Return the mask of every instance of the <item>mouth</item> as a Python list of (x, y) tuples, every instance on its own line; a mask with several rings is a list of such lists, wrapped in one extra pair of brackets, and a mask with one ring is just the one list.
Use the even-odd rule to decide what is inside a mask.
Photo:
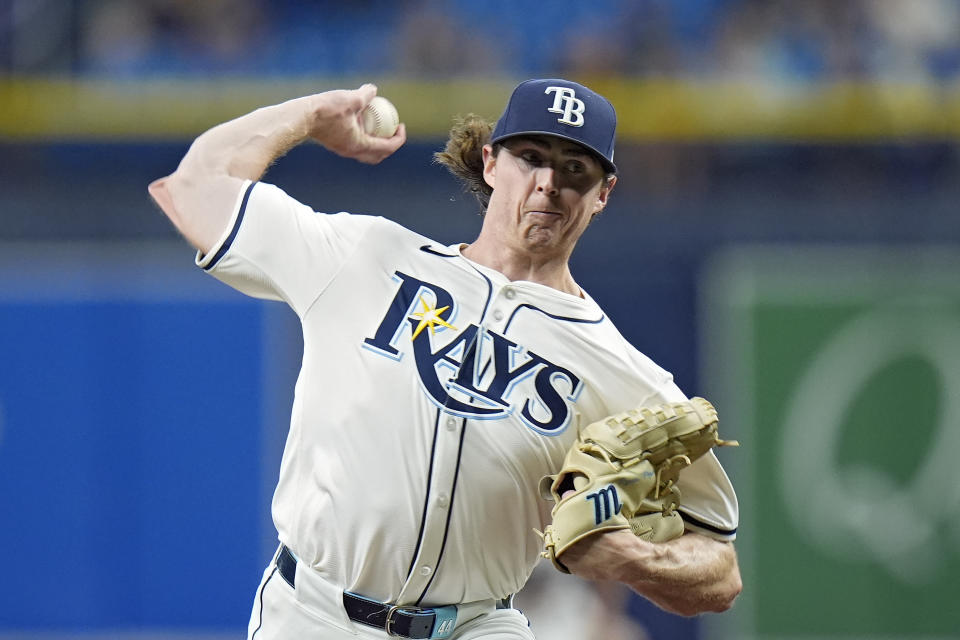
[(526, 215), (544, 216), (553, 217), (559, 217), (563, 215), (560, 212), (547, 210), (531, 210), (526, 212)]

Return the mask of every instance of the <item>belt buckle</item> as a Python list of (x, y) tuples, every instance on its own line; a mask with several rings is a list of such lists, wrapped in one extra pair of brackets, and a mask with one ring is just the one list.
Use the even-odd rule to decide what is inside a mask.
[(414, 614), (418, 613), (420, 610), (419, 608), (405, 605), (391, 605), (387, 613), (386, 620), (384, 629), (389, 637), (407, 637), (394, 632), (392, 628), (393, 622), (393, 616), (397, 611), (401, 611)]

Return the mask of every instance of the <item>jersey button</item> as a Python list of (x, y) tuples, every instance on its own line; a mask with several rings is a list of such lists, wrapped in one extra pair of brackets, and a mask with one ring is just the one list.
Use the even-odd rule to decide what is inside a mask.
[(423, 576), (429, 576), (432, 572), (432, 568), (429, 566), (424, 565), (420, 568), (419, 573)]
[(442, 508), (446, 508), (449, 503), (449, 498), (445, 495), (440, 495), (437, 499), (437, 505)]
[(452, 417), (448, 417), (446, 421), (446, 426), (447, 430), (452, 431), (456, 428), (456, 420)]
[(496, 321), (500, 321), (504, 318), (504, 313), (500, 310), (499, 309), (494, 311), (493, 316), (494, 320)]
[(508, 299), (513, 300), (516, 296), (516, 290), (511, 287), (508, 287), (504, 289), (504, 296)]

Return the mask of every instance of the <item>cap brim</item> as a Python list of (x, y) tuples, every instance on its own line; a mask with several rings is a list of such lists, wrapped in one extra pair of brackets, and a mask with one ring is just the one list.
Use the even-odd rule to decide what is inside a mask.
[(489, 144), (495, 144), (513, 137), (539, 135), (549, 136), (564, 139), (574, 143), (592, 152), (607, 173), (616, 173), (617, 169), (615, 164), (604, 157), (596, 148), (570, 136), (566, 136), (553, 131), (537, 130), (524, 131), (514, 132), (491, 139)]

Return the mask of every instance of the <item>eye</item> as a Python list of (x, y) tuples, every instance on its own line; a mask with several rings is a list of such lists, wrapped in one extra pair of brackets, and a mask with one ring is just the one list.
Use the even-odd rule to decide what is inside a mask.
[(586, 167), (584, 163), (580, 161), (576, 160), (571, 160), (566, 163), (565, 170), (569, 173), (577, 175), (582, 173), (586, 171)]
[(542, 163), (542, 158), (539, 152), (532, 150), (522, 150), (519, 155), (526, 163), (533, 165), (538, 165)]

